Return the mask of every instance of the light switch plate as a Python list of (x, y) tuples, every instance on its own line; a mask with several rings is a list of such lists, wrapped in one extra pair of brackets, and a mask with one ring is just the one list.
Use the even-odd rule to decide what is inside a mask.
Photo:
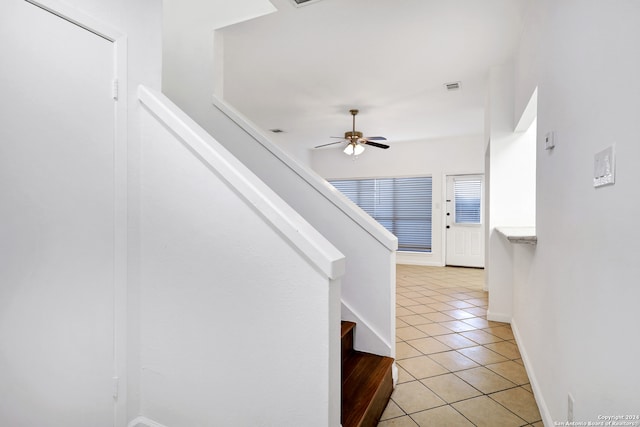
[(550, 132), (548, 132), (545, 137), (545, 150), (549, 150), (555, 148), (554, 133), (553, 131)]
[(599, 187), (615, 183), (615, 148), (613, 144), (606, 149), (595, 154), (594, 159), (594, 172), (593, 183), (594, 187)]

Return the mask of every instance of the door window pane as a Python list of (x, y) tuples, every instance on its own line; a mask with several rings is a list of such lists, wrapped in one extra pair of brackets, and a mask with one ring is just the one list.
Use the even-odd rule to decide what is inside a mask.
[(454, 184), (455, 214), (455, 224), (481, 224), (481, 180), (477, 179), (455, 179)]

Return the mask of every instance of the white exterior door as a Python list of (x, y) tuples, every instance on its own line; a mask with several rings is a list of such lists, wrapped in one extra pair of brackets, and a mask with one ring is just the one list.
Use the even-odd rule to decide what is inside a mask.
[(472, 267), (484, 267), (484, 221), (483, 217), (484, 189), (483, 175), (456, 175), (447, 177), (446, 204), (446, 265)]
[(114, 425), (114, 240), (115, 228), (114, 173), (115, 103), (111, 91), (114, 74), (114, 43), (23, 0), (1, 0), (0, 5), (0, 88), (0, 285), (0, 425), (16, 427), (104, 427)]

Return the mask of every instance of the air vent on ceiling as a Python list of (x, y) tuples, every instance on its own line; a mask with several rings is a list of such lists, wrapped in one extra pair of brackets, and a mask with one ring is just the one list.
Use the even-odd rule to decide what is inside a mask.
[(460, 83), (458, 80), (457, 82), (445, 83), (445, 85), (444, 85), (447, 91), (451, 91), (460, 89)]
[(308, 5), (319, 1), (321, 0), (292, 0), (295, 6), (299, 7)]

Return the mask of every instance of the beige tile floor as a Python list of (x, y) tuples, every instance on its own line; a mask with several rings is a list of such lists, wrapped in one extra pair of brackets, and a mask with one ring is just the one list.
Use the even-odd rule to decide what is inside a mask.
[(450, 267), (430, 267), (397, 265), (397, 331), (396, 356), (399, 373), (399, 381), (377, 427), (456, 426), (486, 426), (495, 427), (528, 426), (542, 427), (543, 425), (510, 325), (486, 320), (487, 292), (483, 291), (484, 270)]

